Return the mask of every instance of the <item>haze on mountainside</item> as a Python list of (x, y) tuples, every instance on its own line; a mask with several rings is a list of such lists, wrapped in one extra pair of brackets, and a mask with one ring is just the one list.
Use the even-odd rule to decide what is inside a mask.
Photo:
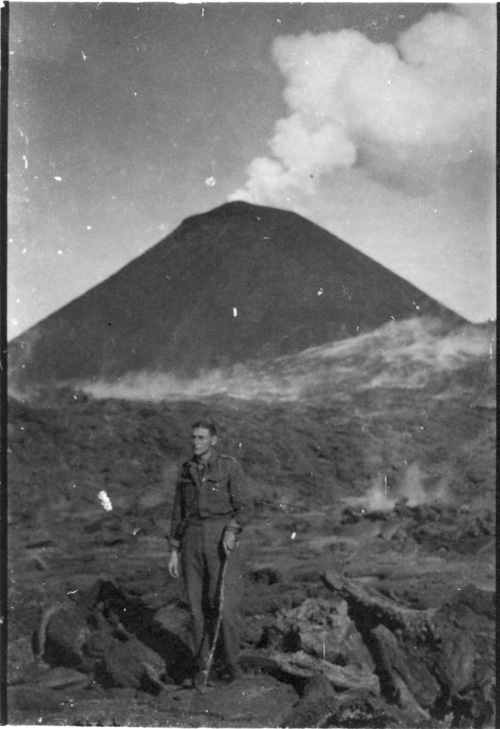
[(349, 402), (357, 395), (370, 392), (384, 392), (389, 400), (391, 391), (425, 391), (440, 398), (455, 397), (459, 391), (468, 392), (472, 387), (478, 406), (495, 408), (494, 355), (495, 327), (491, 324), (466, 324), (448, 331), (440, 318), (420, 317), (386, 324), (371, 332), (273, 359), (212, 369), (194, 378), (179, 377), (170, 373), (130, 373), (112, 383), (100, 380), (75, 383), (83, 392), (100, 399), (108, 398), (147, 402), (203, 401), (209, 398), (233, 398), (240, 401), (274, 404), (300, 402), (315, 406), (327, 403)]
[(371, 331), (390, 321), (425, 315), (441, 317), (450, 326), (465, 321), (385, 268), (331, 234), (294, 213), (233, 201), (204, 214), (186, 219), (176, 231), (102, 283), (18, 337), (10, 346), (10, 370), (14, 384), (87, 380), (116, 380), (130, 373), (151, 372), (193, 376), (203, 370), (266, 358), (273, 358)]

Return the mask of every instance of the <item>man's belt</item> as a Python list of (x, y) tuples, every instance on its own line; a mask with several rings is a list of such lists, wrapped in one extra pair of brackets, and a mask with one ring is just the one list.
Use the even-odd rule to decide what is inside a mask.
[(222, 514), (211, 514), (203, 516), (199, 514), (190, 514), (186, 519), (191, 523), (202, 523), (206, 521), (217, 520), (221, 520), (226, 518), (231, 517), (233, 512), (229, 511), (231, 512), (226, 512)]

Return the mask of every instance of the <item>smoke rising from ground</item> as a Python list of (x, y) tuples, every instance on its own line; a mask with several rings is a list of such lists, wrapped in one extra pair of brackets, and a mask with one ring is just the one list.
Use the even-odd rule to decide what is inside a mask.
[(90, 383), (79, 383), (78, 388), (97, 398), (115, 398), (135, 400), (169, 401), (201, 399), (217, 396), (271, 402), (307, 400), (311, 398), (349, 400), (353, 392), (377, 387), (426, 388), (433, 379), (442, 375), (446, 378), (473, 363), (480, 361), (493, 361), (495, 347), (491, 330), (465, 326), (444, 336), (439, 335), (439, 321), (423, 318), (389, 323), (375, 331), (328, 345), (312, 348), (301, 353), (276, 359), (269, 363), (264, 362), (208, 371), (193, 379), (183, 379), (172, 374), (132, 373), (114, 384), (103, 380)]
[(388, 487), (387, 476), (378, 473), (365, 495), (360, 497), (346, 497), (343, 501), (348, 504), (363, 509), (369, 513), (380, 511), (393, 511), (399, 504), (413, 507), (424, 504), (435, 503), (448, 503), (451, 499), (448, 489), (449, 485), (447, 479), (443, 480), (436, 486), (431, 489), (425, 487), (425, 476), (418, 462), (414, 462), (407, 467), (400, 482), (393, 488)]
[(395, 45), (375, 43), (355, 30), (277, 38), (273, 48), (274, 57), (287, 82), (284, 94), (288, 115), (277, 122), (269, 145), (273, 156), (253, 159), (248, 169), (249, 177), (244, 187), (230, 197), (260, 204), (278, 204), (300, 191), (300, 195), (315, 192), (317, 188), (328, 184), (328, 178), (341, 169), (360, 168), (373, 179), (389, 188), (396, 188), (410, 194), (429, 193), (472, 161), (494, 157), (495, 63), (495, 25), (494, 8), (487, 5), (462, 5), (445, 12), (431, 13), (401, 35)]

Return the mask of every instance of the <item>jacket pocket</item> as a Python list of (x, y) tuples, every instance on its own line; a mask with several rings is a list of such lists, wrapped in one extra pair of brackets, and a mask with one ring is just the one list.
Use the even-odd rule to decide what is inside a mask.
[(217, 512), (226, 513), (232, 508), (231, 505), (228, 490), (228, 484), (226, 479), (219, 479), (207, 477), (206, 479), (207, 495), (207, 501), (210, 506), (209, 508)]
[(211, 477), (206, 477), (205, 482), (209, 490), (215, 492), (222, 492), (221, 481), (218, 479)]

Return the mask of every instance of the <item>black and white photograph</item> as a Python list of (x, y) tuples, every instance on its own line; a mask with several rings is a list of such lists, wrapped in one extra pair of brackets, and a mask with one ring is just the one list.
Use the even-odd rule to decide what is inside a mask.
[(493, 3), (315, 2), (16, 2), (2, 6), (2, 130), (6, 164), (6, 338), (3, 523), (2, 724), (32, 726), (402, 729), (493, 729), (495, 725), (496, 149), (497, 6)]

